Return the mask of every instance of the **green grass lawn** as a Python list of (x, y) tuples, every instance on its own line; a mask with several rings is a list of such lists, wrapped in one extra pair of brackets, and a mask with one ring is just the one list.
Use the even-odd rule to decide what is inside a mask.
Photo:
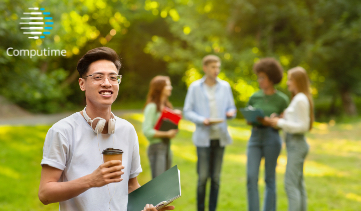
[[(309, 211), (361, 211), (361, 147), (359, 139), (361, 135), (361, 122), (350, 124), (338, 124), (331, 126), (327, 124), (316, 123), (314, 129), (308, 136), (308, 141), (311, 147), (305, 166), (305, 178), (308, 194)], [(45, 206), (40, 203), (37, 196), (40, 176), (43, 141), (50, 126), (1, 126), (0, 131), (0, 211), (33, 210), (58, 210), (58, 204), (54, 204)], [(229, 121), (231, 135), (234, 139), (234, 143), (226, 148), (221, 180), (221, 188), (219, 197), (218, 210), (241, 211), (247, 209), (246, 196), (246, 158), (245, 154), (247, 141), (250, 135), (250, 127), (244, 124), (242, 120)], [(196, 211), (196, 150), (191, 140), (192, 131), (194, 131), (194, 125), (187, 121), (181, 121), (179, 135), (172, 141), (173, 159), (173, 164), (177, 164), (181, 172), (182, 197), (173, 203), (178, 211)], [(141, 131), (142, 114), (130, 114), (122, 117), (131, 122), (138, 131), (142, 164), (144, 172), (138, 177), (141, 185), (150, 180), (149, 164), (146, 153), (146, 149), (148, 144)], [(286, 152), (284, 148), (278, 160), (277, 175), (277, 204), (278, 210), (283, 211), (287, 210), (287, 200), (283, 183), (286, 161)], [(263, 178), (264, 173), (262, 164), (259, 181), (261, 197), (262, 200), (265, 185)]]

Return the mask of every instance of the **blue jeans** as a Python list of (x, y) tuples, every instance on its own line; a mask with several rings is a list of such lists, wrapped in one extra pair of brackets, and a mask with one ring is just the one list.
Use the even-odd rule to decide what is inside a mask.
[(265, 179), (266, 187), (263, 210), (266, 211), (276, 211), (276, 174), (275, 169), (277, 164), (277, 160), (281, 150), (282, 142), (280, 137), (278, 131), (270, 127), (253, 127), (251, 136), (248, 143), (247, 150), (247, 183), (248, 205), (248, 211), (260, 211), (259, 199), (258, 184), (259, 171), (260, 163), (263, 156), (265, 159)]
[(198, 182), (197, 193), (197, 205), (198, 211), (205, 211), (205, 204), (206, 186), (208, 178), (212, 179), (211, 180), (210, 194), (209, 203), (209, 211), (214, 211), (216, 210), (218, 195), (220, 184), (220, 177), (224, 151), (224, 147), (220, 147), (219, 140), (211, 140), (210, 147), (197, 147), (198, 162), (197, 163)]
[(286, 171), (285, 176), (285, 187), (288, 199), (288, 211), (307, 211), (307, 194), (305, 188), (303, 172), (304, 162), (305, 158), (309, 151), (309, 147), (303, 134), (287, 134), (286, 137), (287, 159)]

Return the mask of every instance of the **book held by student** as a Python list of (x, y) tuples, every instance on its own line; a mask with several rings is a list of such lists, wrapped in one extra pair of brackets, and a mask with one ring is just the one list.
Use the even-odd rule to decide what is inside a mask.
[(255, 108), (251, 106), (249, 106), (245, 108), (241, 108), (240, 110), (243, 115), (247, 121), (247, 122), (254, 123), (259, 123), (258, 118), (264, 118), (265, 116), (263, 110)]
[(138, 211), (143, 210), (146, 204), (151, 204), (156, 205), (157, 210), (158, 210), (169, 204), (181, 196), (180, 176), (180, 172), (176, 165), (162, 174), (156, 177), (152, 180), (142, 186), (129, 194), (128, 200), (128, 204), (127, 211)]
[(162, 110), (162, 112), (156, 124), (155, 125), (154, 129), (162, 131), (167, 131), (173, 129), (178, 129), (178, 125), (181, 118), (182, 118), (181, 115), (166, 107)]

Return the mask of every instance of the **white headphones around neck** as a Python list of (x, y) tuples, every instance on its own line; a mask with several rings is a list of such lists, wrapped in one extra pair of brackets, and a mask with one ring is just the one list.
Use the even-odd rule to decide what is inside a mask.
[[(106, 120), (100, 117), (97, 117), (92, 120), (87, 114), (86, 111), (86, 106), (83, 110), (83, 115), (85, 119), (90, 125), (94, 132), (97, 133), (97, 134), (102, 132), (104, 128), (106, 121)], [(112, 116), (109, 120), (108, 125), (108, 134), (114, 134), (115, 130), (115, 123), (116, 121), (114, 117), (115, 117), (113, 113), (112, 114), (111, 112)], [(99, 119), (98, 123), (96, 124), (95, 129), (93, 128), (92, 124), (95, 119)]]

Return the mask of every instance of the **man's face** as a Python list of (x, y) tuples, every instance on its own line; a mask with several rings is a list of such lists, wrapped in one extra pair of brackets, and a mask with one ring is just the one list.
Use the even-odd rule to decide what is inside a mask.
[(220, 71), (220, 69), (221, 63), (219, 62), (212, 62), (208, 64), (203, 66), (203, 69), (205, 73), (206, 77), (213, 79), (216, 79)]
[[(110, 106), (116, 99), (118, 94), (119, 88), (119, 84), (113, 81), (109, 80), (111, 76), (119, 75), (117, 69), (114, 63), (110, 61), (106, 60), (99, 60), (90, 64), (87, 74), (83, 76), (85, 78), (79, 78), (79, 84), (82, 91), (85, 91), (85, 93), (87, 104), (92, 104), (99, 107)], [(102, 75), (103, 80), (96, 80), (91, 76), (98, 75)]]

